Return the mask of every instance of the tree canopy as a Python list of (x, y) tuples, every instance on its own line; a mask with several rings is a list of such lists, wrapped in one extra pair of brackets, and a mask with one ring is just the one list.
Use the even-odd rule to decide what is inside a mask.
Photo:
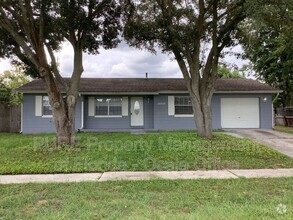
[(241, 73), (239, 70), (235, 69), (230, 69), (227, 67), (223, 65), (219, 65), (217, 72), (218, 78), (245, 78), (244, 72)]
[(292, 33), (293, 25), (293, 5), (291, 0), (280, 0), (278, 1), (271, 1), (271, 3), (260, 8), (259, 12), (251, 17), (242, 24), (242, 33), (243, 33), (241, 42), (244, 46), (245, 54), (245, 58), (247, 58), (251, 61), (253, 69), (256, 73), (256, 77), (275, 87), (281, 88), (284, 92), (280, 94), (281, 105), (286, 106), (293, 106), (293, 31)]
[(259, 1), (247, 0), (233, 0), (229, 1), (223, 0), (165, 0), (133, 1), (129, 0), (129, 11), (125, 28), (124, 35), (129, 44), (136, 47), (145, 48), (154, 52), (157, 47), (161, 48), (163, 52), (165, 52), (173, 54), (180, 68), (186, 83), (191, 99), (195, 121), (198, 130), (198, 134), (203, 137), (212, 137), (212, 132), (211, 101), (214, 90), (214, 83), (217, 76), (217, 70), (220, 58), (223, 54), (222, 49), (235, 45), (237, 37), (239, 23), (243, 21), (248, 15), (248, 13), (253, 13), (253, 9), (260, 6)]
[(17, 105), (21, 103), (22, 99), (22, 94), (16, 93), (14, 89), (18, 88), (28, 82), (29, 82), (29, 77), (23, 73), (22, 69), (18, 67), (14, 67), (16, 68), (12, 71), (5, 71), (4, 73), (0, 73), (0, 103), (8, 106), (11, 105)]
[[(83, 73), (83, 52), (94, 54), (98, 53), (100, 46), (108, 49), (116, 47), (119, 42), (119, 31), (121, 30), (120, 17), (121, 10), (117, 0), (83, 0), (3, 0), (0, 3), (0, 57), (17, 58), (16, 62), (20, 62), (27, 67), (27, 73), (35, 77), (41, 78), (45, 84), (53, 112), (54, 122), (57, 133), (57, 143), (61, 143), (69, 144), (73, 142), (75, 129), (74, 122), (76, 101), (78, 97), (78, 92), (81, 74)], [(69, 84), (63, 79), (58, 67), (55, 53), (65, 41), (70, 43), (74, 51), (73, 66), (73, 70)]]

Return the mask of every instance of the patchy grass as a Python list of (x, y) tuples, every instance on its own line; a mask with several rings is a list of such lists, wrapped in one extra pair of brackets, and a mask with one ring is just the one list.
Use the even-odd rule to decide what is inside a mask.
[(292, 134), (293, 134), (293, 127), (280, 126), (276, 126), (275, 125), (274, 130), (287, 133)]
[(292, 186), (293, 178), (278, 178), (274, 179), (241, 179), (219, 180), (160, 180), (142, 181), (92, 182), (60, 184), (32, 184), (4, 185), (0, 186), (0, 219), (172, 219), (271, 219), (292, 219), (293, 213), (293, 199)]
[(226, 135), (220, 134), (216, 134), (214, 138), (209, 140), (199, 138), (191, 131), (182, 131), (178, 132), (160, 132), (157, 134), (147, 134), (135, 135), (128, 133), (85, 133), (77, 134), (77, 145), (73, 147), (54, 147), (54, 134), (31, 135), (9, 134), (0, 134), (0, 174), (44, 173), (98, 172), (107, 171), (114, 171), (167, 170), (186, 170), (240, 168), (276, 168), (293, 167), (293, 159), (286, 156), (270, 148), (247, 139), (240, 139)]

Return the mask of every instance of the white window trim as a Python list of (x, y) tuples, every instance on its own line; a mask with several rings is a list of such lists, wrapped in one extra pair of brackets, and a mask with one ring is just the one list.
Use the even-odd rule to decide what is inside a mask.
[(43, 97), (46, 96), (48, 97), (48, 95), (42, 95), (41, 109), (41, 112), (42, 116), (40, 117), (45, 118), (53, 118), (53, 117), (52, 113), (51, 115), (44, 115), (43, 110), (44, 110), (43, 107), (44, 107), (43, 102)]
[(175, 100), (174, 96), (168, 96), (168, 115), (170, 116), (174, 116), (175, 114)]
[(37, 117), (41, 117), (42, 115), (42, 96), (38, 95), (36, 96), (35, 97), (35, 116)]
[(174, 117), (180, 117), (178, 118), (183, 117), (181, 118), (188, 117), (194, 117), (194, 115), (192, 114), (175, 114)]
[(53, 118), (53, 115), (42, 115), (42, 118)]
[(98, 118), (122, 118), (122, 115), (96, 115), (93, 117)]
[[(94, 101), (95, 105), (93, 106), (95, 106), (94, 115), (95, 118), (122, 118), (123, 114), (123, 97), (112, 97), (115, 98), (121, 98), (121, 114), (119, 115), (109, 115), (110, 109), (109, 102), (108, 105), (108, 115), (97, 115), (96, 112), (97, 98), (98, 98), (100, 97), (95, 97), (94, 99), (95, 103)], [(112, 98), (107, 96), (106, 96), (106, 98)]]
[(128, 101), (128, 97), (122, 97), (122, 116), (128, 116), (129, 109), (128, 104), (129, 106)]
[[(181, 118), (188, 117), (194, 117), (194, 114), (176, 114), (175, 111), (175, 97), (191, 97), (189, 96), (185, 96), (179, 95), (181, 96), (174, 96), (174, 104), (173, 102), (174, 106), (174, 117), (183, 117)], [(188, 105), (183, 105), (186, 106), (190, 106)], [(192, 105), (191, 106), (192, 108)]]

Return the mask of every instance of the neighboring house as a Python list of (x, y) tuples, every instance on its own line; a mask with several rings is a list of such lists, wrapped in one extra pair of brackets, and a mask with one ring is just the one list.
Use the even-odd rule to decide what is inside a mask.
[[(192, 113), (192, 109), (190, 99), (183, 79), (173, 79), (159, 78), (155, 79), (133, 78), (81, 78), (80, 93), (76, 107), (76, 130), (93, 130), (97, 131), (114, 130), (139, 129), (171, 130), (186, 129), (196, 129)], [(212, 101), (213, 129), (238, 128), (264, 128), (268, 129), (272, 128), (272, 94), (277, 93), (281, 91), (268, 85), (249, 79), (220, 79), (216, 81), (215, 90)], [(17, 89), (23, 93), (22, 116), (22, 133), (33, 133), (52, 132), (55, 130), (52, 118), (52, 112), (45, 89), (43, 82), (40, 80), (35, 80)]]

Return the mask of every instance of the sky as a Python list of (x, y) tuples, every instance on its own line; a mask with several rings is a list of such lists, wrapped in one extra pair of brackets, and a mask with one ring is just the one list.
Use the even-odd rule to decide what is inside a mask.
[[(172, 55), (162, 54), (159, 50), (155, 55), (147, 51), (129, 47), (124, 41), (117, 48), (109, 50), (101, 49), (99, 55), (92, 55), (84, 54), (84, 72), (82, 77), (111, 78), (144, 78), (147, 71), (149, 78), (182, 78), (182, 73), (181, 73), (177, 63)], [(73, 58), (73, 51), (69, 43), (65, 43), (61, 51), (57, 53), (57, 58), (60, 65), (61, 76), (68, 77), (72, 74)], [(248, 62), (236, 58), (233, 56), (226, 56), (224, 61), (230, 65), (235, 65), (240, 68)], [(5, 72), (3, 71), (13, 69), (8, 60), (0, 59), (0, 73)], [(241, 52), (242, 50), (239, 45), (231, 50)]]

